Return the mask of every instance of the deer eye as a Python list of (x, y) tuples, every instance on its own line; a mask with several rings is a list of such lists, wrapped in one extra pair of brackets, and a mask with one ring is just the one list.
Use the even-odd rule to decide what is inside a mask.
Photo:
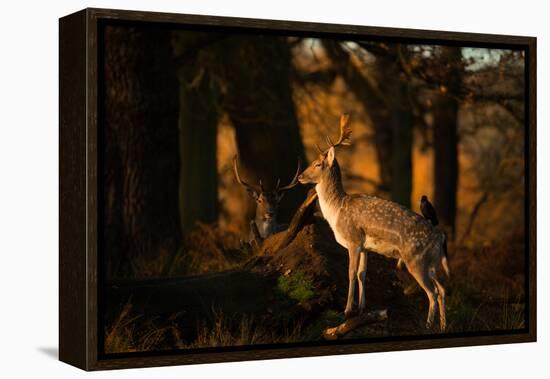
[(322, 163), (321, 162), (317, 162), (314, 166), (315, 167), (321, 167), (322, 165)]

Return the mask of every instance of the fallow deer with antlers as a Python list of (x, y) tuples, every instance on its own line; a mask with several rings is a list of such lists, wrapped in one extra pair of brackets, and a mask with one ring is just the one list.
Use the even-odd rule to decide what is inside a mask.
[(277, 218), (280, 202), (286, 192), (298, 184), (298, 179), (301, 169), (301, 162), (299, 159), (296, 172), (293, 178), (289, 184), (284, 186), (280, 186), (280, 179), (277, 180), (275, 188), (271, 190), (266, 190), (260, 180), (258, 185), (253, 185), (248, 183), (241, 179), (238, 169), (237, 157), (235, 157), (233, 163), (233, 169), (234, 175), (238, 183), (242, 185), (247, 191), (250, 196), (256, 201), (256, 207), (255, 218), (250, 223), (250, 241), (260, 242), (271, 235), (287, 229), (287, 224), (278, 224)]
[(348, 124), (348, 115), (343, 115), (340, 120), (340, 138), (334, 143), (327, 137), (329, 148), (324, 151), (319, 148), (320, 154), (298, 178), (301, 183), (314, 183), (322, 213), (333, 231), (336, 241), (348, 250), (349, 258), (349, 283), (347, 301), (344, 313), (348, 318), (354, 311), (355, 290), (358, 282), (358, 309), (360, 314), (365, 311), (365, 284), (368, 250), (384, 256), (401, 260), (408, 270), (423, 289), (428, 297), (429, 307), (426, 326), (432, 328), (435, 313), (439, 307), (440, 329), (445, 330), (446, 324), (445, 301), (445, 290), (437, 276), (440, 265), (448, 276), (450, 272), (447, 260), (444, 233), (436, 228), (427, 220), (416, 213), (394, 202), (364, 194), (347, 194), (343, 188), (340, 168), (335, 155), (335, 147), (350, 144), (351, 129)]

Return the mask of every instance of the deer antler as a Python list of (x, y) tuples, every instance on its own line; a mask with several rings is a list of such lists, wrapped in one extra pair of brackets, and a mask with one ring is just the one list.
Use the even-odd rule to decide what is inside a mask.
[(275, 191), (280, 192), (282, 192), (290, 189), (294, 187), (298, 184), (298, 178), (301, 172), (301, 160), (302, 159), (298, 158), (297, 170), (293, 178), (289, 184), (283, 187), (279, 187), (280, 183), (280, 179), (278, 179)]
[[(239, 184), (240, 184), (249, 190), (252, 191), (259, 193), (263, 191), (262, 190), (261, 187), (251, 185), (242, 180), (241, 179), (238, 171), (237, 156), (235, 156), (233, 162), (233, 170), (235, 177)], [(260, 184), (261, 186), (261, 181)]]
[(340, 134), (339, 138), (336, 143), (333, 143), (329, 136), (326, 137), (327, 144), (331, 147), (336, 147), (342, 145), (350, 145), (351, 143), (350, 137), (352, 132), (351, 128), (348, 124), (349, 118), (349, 114), (343, 114), (340, 119)]

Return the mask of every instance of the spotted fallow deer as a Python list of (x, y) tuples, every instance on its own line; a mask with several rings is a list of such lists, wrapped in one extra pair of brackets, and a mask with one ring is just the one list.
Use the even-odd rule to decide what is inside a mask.
[(349, 258), (349, 283), (347, 301), (344, 313), (347, 318), (354, 312), (355, 291), (358, 283), (358, 309), (360, 314), (365, 311), (365, 282), (367, 263), (367, 252), (369, 251), (402, 261), (408, 270), (423, 289), (428, 297), (429, 307), (426, 326), (431, 330), (435, 313), (439, 307), (440, 329), (445, 330), (446, 324), (445, 301), (445, 290), (437, 276), (438, 268), (442, 267), (446, 274), (450, 274), (446, 253), (445, 234), (432, 226), (430, 222), (416, 213), (394, 202), (364, 194), (347, 194), (343, 188), (340, 168), (334, 152), (337, 146), (350, 144), (351, 129), (348, 125), (348, 116), (344, 115), (340, 120), (340, 137), (335, 144), (327, 137), (329, 148), (324, 151), (318, 148), (320, 154), (298, 178), (302, 184), (314, 183), (322, 213), (333, 231), (336, 241), (348, 250)]
[(233, 163), (233, 169), (234, 175), (238, 183), (242, 185), (247, 191), (250, 196), (256, 201), (256, 207), (255, 218), (250, 223), (250, 233), (249, 242), (253, 241), (260, 242), (271, 235), (284, 230), (287, 228), (287, 224), (278, 224), (277, 219), (279, 205), (286, 191), (294, 187), (299, 183), (297, 179), (301, 169), (301, 162), (299, 159), (296, 172), (293, 178), (289, 184), (285, 186), (280, 187), (280, 179), (278, 179), (275, 188), (271, 190), (266, 190), (263, 185), (261, 179), (258, 185), (251, 185), (241, 179), (238, 169), (237, 157), (235, 157)]

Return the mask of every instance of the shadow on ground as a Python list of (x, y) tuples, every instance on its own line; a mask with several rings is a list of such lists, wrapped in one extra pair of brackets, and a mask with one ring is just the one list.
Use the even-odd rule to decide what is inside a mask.
[(47, 356), (56, 360), (58, 359), (58, 348), (56, 347), (38, 347), (37, 350), (38, 351)]

